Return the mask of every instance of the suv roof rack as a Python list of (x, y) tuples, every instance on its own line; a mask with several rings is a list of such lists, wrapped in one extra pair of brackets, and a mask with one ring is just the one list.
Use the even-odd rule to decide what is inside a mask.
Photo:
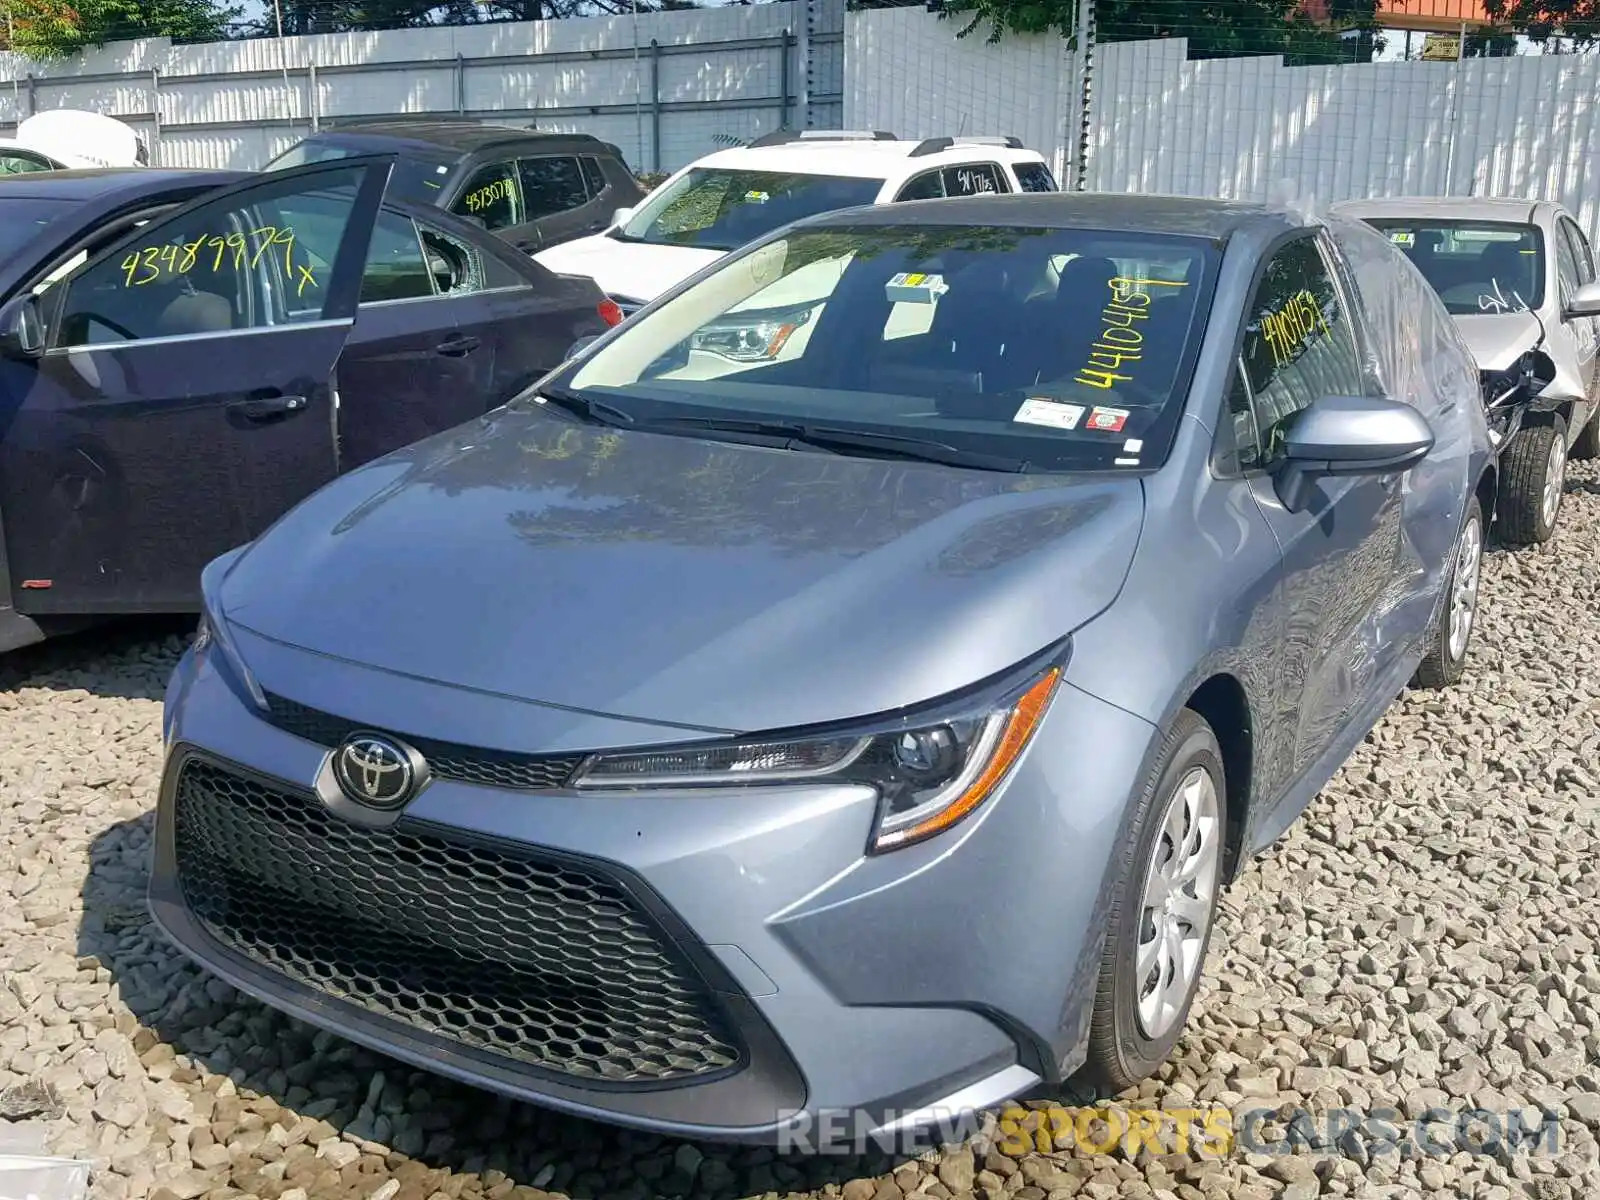
[(899, 141), (895, 134), (883, 131), (809, 130), (800, 131), (781, 129), (753, 140), (746, 148), (758, 148), (780, 145), (792, 144), (798, 141)]
[(989, 145), (1002, 146), (1009, 149), (1023, 149), (1024, 145), (1020, 138), (1013, 136), (998, 137), (986, 136), (970, 136), (950, 137), (924, 138), (910, 153), (908, 157), (919, 157), (938, 153), (952, 148), (958, 145)]

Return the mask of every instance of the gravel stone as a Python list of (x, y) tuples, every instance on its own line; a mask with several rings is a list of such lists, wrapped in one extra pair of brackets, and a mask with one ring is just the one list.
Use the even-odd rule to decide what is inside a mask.
[[(1040, 1151), (1003, 1155), (997, 1134), (902, 1161), (882, 1154), (808, 1161), (765, 1150), (679, 1143), (519, 1106), (405, 1067), (269, 1011), (187, 963), (151, 925), (144, 900), (153, 801), (161, 769), (160, 696), (187, 635), (181, 623), (133, 622), (0, 657), (0, 1115), (39, 1121), (54, 1151), (93, 1159), (95, 1200), (813, 1200), (1311, 1200), (1315, 1197), (1563, 1198), (1600, 1196), (1600, 727), (1600, 477), (1593, 463), (1573, 463), (1560, 532), (1552, 545), (1487, 557), (1481, 618), (1465, 682), (1451, 693), (1405, 693), (1302, 818), (1226, 893), (1189, 1027), (1159, 1076), (1128, 1096), (1088, 1098), (1062, 1087), (1059, 1102), (1247, 1111), (1303, 1105), (1315, 1114), (1523, 1109), (1523, 1145), (1490, 1153), (1387, 1153), (1360, 1129), (1333, 1129), (1302, 1153), (1203, 1158), (1196, 1137), (1185, 1151), (1093, 1154), (1071, 1132), (1024, 1124)], [(1261, 1137), (1285, 1137), (1281, 1119), (1262, 1126)]]

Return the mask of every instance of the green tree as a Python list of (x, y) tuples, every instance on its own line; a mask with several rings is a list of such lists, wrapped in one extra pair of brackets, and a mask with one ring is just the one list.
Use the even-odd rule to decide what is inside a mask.
[(214, 0), (0, 0), (0, 46), (41, 62), (60, 59), (109, 41), (148, 37), (167, 37), (183, 43), (221, 39), (228, 23), (239, 15), (240, 9), (225, 7)]
[[(1294, 63), (1330, 63), (1370, 58), (1377, 26), (1376, 0), (1327, 0), (1327, 21), (1315, 21), (1304, 12), (1303, 0), (1096, 0), (1097, 39), (1102, 42), (1187, 37), (1191, 58), (1281, 54)], [(941, 13), (964, 23), (957, 36), (966, 37), (986, 26), (988, 41), (997, 42), (1007, 33), (1073, 36), (1078, 0), (946, 0)]]
[(1557, 35), (1586, 44), (1600, 40), (1600, 0), (1484, 0), (1485, 13), (1498, 24), (1520, 33), (1535, 41), (1543, 42)]

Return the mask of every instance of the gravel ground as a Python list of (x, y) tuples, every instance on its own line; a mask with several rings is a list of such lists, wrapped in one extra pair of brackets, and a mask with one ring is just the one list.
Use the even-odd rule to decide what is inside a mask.
[(238, 996), (177, 958), (148, 924), (142, 901), (152, 799), (158, 780), (160, 694), (183, 638), (141, 627), (33, 649), (0, 664), (0, 896), (0, 1042), (0, 1143), (30, 1118), (54, 1151), (93, 1158), (98, 1197), (423, 1200), (563, 1196), (579, 1200), (833, 1196), (851, 1200), (1066, 1200), (1073, 1195), (1304, 1200), (1324, 1196), (1582, 1197), (1600, 1195), (1600, 965), (1594, 935), (1600, 912), (1600, 661), (1600, 483), (1591, 464), (1577, 469), (1557, 545), (1488, 559), (1485, 612), (1467, 682), (1452, 694), (1407, 694), (1301, 822), (1228, 893), (1203, 994), (1177, 1057), (1124, 1105), (1329, 1110), (1525, 1112), (1524, 1124), (1556, 1139), (1519, 1152), (1378, 1153), (1370, 1137), (1325, 1129), (1324, 1143), (1292, 1158), (1259, 1153), (1094, 1155), (1066, 1131), (1021, 1134), (1051, 1148), (1021, 1155), (1006, 1130), (917, 1158), (811, 1158), (665, 1142), (502, 1103), (306, 1030)]

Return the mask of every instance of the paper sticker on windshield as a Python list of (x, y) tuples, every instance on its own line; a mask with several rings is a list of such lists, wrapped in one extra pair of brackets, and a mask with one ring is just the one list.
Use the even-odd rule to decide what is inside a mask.
[(1415, 233), (1400, 231), (1391, 232), (1390, 239), (1396, 246), (1409, 248), (1415, 245)]
[(1142, 452), (1142, 440), (1138, 439), (1130, 439), (1125, 442), (1123, 449), (1126, 454), (1134, 455)]
[(886, 296), (889, 301), (925, 304), (932, 304), (949, 289), (941, 274), (908, 273), (902, 272), (892, 277), (886, 284)]
[(756, 190), (750, 190), (745, 193), (744, 200), (749, 203), (764, 204), (771, 198), (768, 192)]
[(1129, 415), (1128, 410), (1096, 407), (1090, 414), (1086, 429), (1102, 432), (1121, 432)]
[(1013, 418), (1015, 422), (1068, 430), (1076, 428), (1085, 411), (1082, 406), (1035, 398), (1026, 399)]

